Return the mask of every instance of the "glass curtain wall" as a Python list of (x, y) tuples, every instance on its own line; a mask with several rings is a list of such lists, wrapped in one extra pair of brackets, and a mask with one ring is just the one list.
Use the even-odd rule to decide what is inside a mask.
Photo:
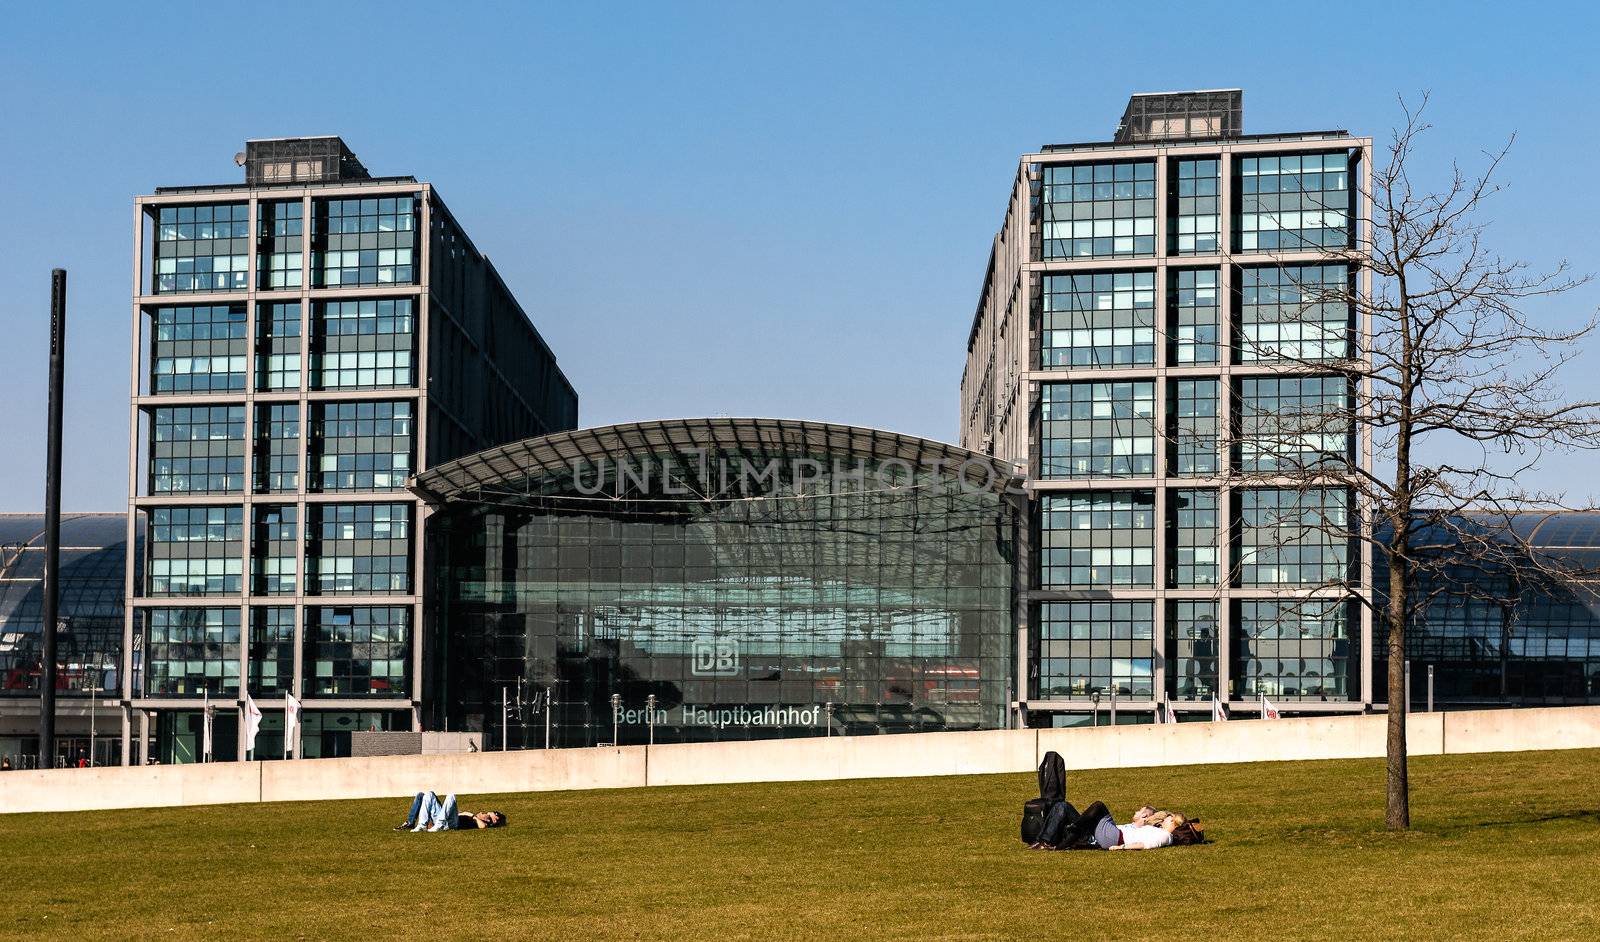
[[(652, 735), (659, 742), (1005, 727), (1015, 642), (1011, 619), (1014, 512), (1001, 494), (959, 486), (947, 472), (913, 471), (892, 487), (880, 487), (874, 466), (847, 458), (865, 481), (810, 485), (787, 454), (711, 454), (710, 471), (699, 473), (693, 457), (680, 459), (688, 493), (721, 495), (715, 500), (673, 499), (654, 484), (636, 499), (600, 500), (574, 493), (571, 473), (514, 482), (506, 490), (523, 494), (463, 503), (444, 517), (449, 580), (438, 587), (447, 599), (439, 643), (448, 645), (449, 728), (498, 730), (502, 695), (522, 704), (553, 703), (553, 745), (574, 746), (614, 740), (637, 744)], [(529, 707), (514, 717), (510, 741), (543, 744), (543, 720)], [(715, 481), (717, 463), (732, 461), (772, 468), (770, 478)], [(803, 456), (824, 468), (834, 458)]]

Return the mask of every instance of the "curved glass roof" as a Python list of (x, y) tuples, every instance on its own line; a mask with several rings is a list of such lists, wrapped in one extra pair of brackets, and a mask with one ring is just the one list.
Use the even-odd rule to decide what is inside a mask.
[(949, 444), (876, 429), (810, 421), (754, 418), (699, 418), (629, 423), (558, 433), (496, 447), (428, 469), (410, 479), (411, 490), (435, 504), (471, 498), (476, 492), (543, 475), (570, 472), (575, 462), (582, 467), (622, 456), (692, 455), (704, 451), (770, 456), (775, 455), (852, 458), (875, 461), (902, 460), (920, 469), (940, 463), (954, 473), (964, 465), (989, 469), (982, 477), (998, 493), (1020, 480), (1020, 469), (1010, 463)]
[[(61, 530), (61, 584), (59, 617), (67, 624), (62, 635), (62, 658), (71, 670), (88, 670), (84, 665), (113, 669), (118, 659), (123, 621), (127, 515), (122, 513), (63, 514)], [(40, 514), (0, 514), (0, 696), (27, 695), (36, 689), (29, 670), (37, 665), (42, 613), (45, 548), (44, 516)], [(136, 545), (143, 540), (142, 521), (136, 531)], [(115, 687), (114, 681), (101, 681), (105, 687)]]

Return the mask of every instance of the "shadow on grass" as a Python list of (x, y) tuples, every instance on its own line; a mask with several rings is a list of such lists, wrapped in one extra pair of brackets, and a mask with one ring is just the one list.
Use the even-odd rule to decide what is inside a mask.
[(1577, 809), (1534, 816), (1512, 817), (1466, 823), (1439, 830), (1458, 831), (1466, 831), (1478, 827), (1493, 828), (1514, 827), (1553, 822), (1585, 822), (1593, 824), (1600, 824), (1600, 809)]

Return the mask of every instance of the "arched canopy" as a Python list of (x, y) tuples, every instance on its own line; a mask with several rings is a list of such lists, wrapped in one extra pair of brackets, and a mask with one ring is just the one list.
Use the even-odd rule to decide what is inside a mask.
[(1020, 481), (1020, 469), (1011, 463), (941, 442), (881, 430), (812, 421), (751, 418), (703, 418), (639, 422), (576, 430), (528, 439), (479, 452), (423, 471), (410, 480), (410, 489), (433, 504), (469, 500), (478, 492), (500, 488), (528, 478), (571, 471), (574, 464), (586, 465), (633, 456), (689, 455), (701, 452), (743, 452), (753, 454), (906, 462), (917, 468), (941, 466), (954, 475), (967, 468), (969, 478), (983, 480), (996, 492), (1006, 491)]

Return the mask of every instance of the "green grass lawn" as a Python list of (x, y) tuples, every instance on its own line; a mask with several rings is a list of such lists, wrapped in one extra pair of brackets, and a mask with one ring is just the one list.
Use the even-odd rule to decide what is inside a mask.
[(1016, 839), (1020, 804), (1036, 791), (1032, 775), (666, 788), (472, 797), (464, 807), (505, 809), (512, 823), (506, 830), (434, 835), (391, 832), (407, 803), (387, 800), (0, 817), (7, 903), (0, 911), (0, 938), (125, 939), (707, 939), (1212, 939), (1600, 939), (1600, 750), (1414, 759), (1414, 830), (1393, 834), (1382, 829), (1382, 765), (1363, 760), (1068, 773), (1068, 794), (1080, 807), (1098, 797), (1123, 816), (1145, 800), (1205, 817), (1211, 844), (1143, 853), (1029, 852)]

